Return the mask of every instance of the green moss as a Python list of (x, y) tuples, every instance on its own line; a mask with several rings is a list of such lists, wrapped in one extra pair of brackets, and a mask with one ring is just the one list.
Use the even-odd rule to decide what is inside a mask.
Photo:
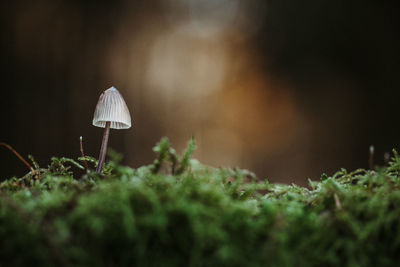
[[(293, 185), (272, 184), (257, 179), (250, 171), (207, 167), (191, 158), (195, 145), (192, 139), (181, 159), (171, 147), (167, 139), (162, 139), (154, 149), (159, 155), (153, 164), (136, 169), (118, 165), (120, 156), (112, 152), (113, 160), (104, 167), (104, 178), (91, 171), (81, 177), (74, 177), (74, 170), (82, 169), (81, 163), (65, 158), (53, 158), (48, 168), (41, 168), (35, 164), (40, 179), (36, 180), (30, 173), (21, 178), (12, 178), (0, 184), (0, 266), (181, 266), (392, 266), (400, 263), (400, 160), (396, 152), (389, 166), (374, 171), (358, 170), (350, 173), (343, 169), (330, 177), (324, 173), (319, 181), (310, 181), (309, 189)], [(87, 156), (86, 161), (95, 165), (97, 161)]]

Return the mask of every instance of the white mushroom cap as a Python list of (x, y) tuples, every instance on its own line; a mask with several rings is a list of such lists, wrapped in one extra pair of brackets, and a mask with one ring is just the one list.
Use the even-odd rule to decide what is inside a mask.
[(129, 111), (127, 106), (123, 98), (117, 89), (112, 87), (103, 92), (100, 96), (95, 111), (93, 121), (94, 126), (105, 128), (106, 122), (110, 122), (110, 128), (117, 129), (127, 129), (131, 127), (131, 119)]

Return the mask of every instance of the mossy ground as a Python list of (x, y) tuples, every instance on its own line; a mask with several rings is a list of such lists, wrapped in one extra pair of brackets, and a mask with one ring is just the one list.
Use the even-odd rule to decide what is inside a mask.
[[(291, 185), (272, 184), (259, 180), (250, 172), (245, 170), (207, 167), (190, 158), (195, 146), (192, 140), (183, 156), (179, 157), (170, 146), (167, 139), (162, 139), (154, 149), (158, 153), (158, 157), (153, 164), (136, 169), (119, 165), (118, 155), (114, 155), (112, 161), (105, 166), (103, 177), (91, 171), (81, 177), (74, 177), (73, 169), (83, 167), (73, 159), (53, 158), (48, 168), (42, 169), (35, 165), (39, 180), (29, 174), (21, 178), (12, 178), (0, 184), (0, 266), (222, 266), (395, 266), (400, 263), (400, 159), (396, 153), (388, 166), (371, 171), (361, 169), (350, 173), (343, 169), (332, 176), (322, 175), (320, 181), (311, 181), (308, 188)], [(95, 164), (96, 160), (86, 156), (86, 160)]]

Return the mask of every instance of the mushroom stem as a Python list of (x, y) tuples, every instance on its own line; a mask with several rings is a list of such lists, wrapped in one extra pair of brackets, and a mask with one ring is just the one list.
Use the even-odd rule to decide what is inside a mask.
[(107, 150), (107, 146), (109, 137), (110, 126), (111, 122), (107, 121), (105, 127), (102, 142), (101, 148), (99, 156), (98, 165), (96, 171), (99, 174), (101, 174), (102, 168), (104, 164), (106, 154)]

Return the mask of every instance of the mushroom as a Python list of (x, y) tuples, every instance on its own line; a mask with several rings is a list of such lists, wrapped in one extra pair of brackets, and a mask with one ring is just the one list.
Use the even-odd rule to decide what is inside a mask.
[(96, 171), (99, 175), (101, 173), (104, 162), (107, 149), (110, 128), (117, 129), (127, 129), (131, 127), (131, 119), (129, 111), (127, 106), (122, 96), (116, 88), (112, 87), (103, 92), (100, 96), (95, 110), (93, 121), (93, 125), (97, 127), (105, 128), (99, 157), (98, 164)]

